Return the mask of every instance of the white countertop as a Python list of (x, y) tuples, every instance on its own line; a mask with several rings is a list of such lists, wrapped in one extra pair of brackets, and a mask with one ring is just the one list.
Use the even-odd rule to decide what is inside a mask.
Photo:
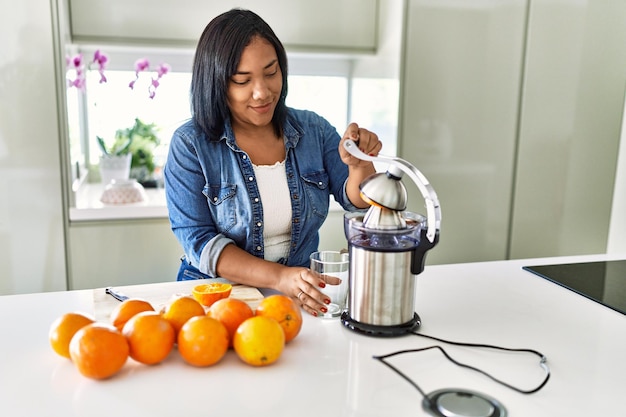
[[(93, 311), (92, 290), (0, 296), (0, 330), (3, 340), (0, 357), (0, 415), (7, 416), (175, 416), (316, 416), (411, 417), (428, 415), (421, 409), (421, 396), (412, 386), (372, 357), (397, 350), (428, 346), (436, 343), (413, 335), (387, 339), (362, 336), (342, 327), (338, 320), (319, 319), (306, 315), (300, 335), (288, 345), (278, 362), (268, 367), (254, 368), (243, 364), (231, 350), (219, 364), (206, 368), (195, 368), (185, 364), (175, 351), (160, 365), (149, 367), (129, 361), (120, 373), (107, 381), (94, 381), (81, 376), (69, 361), (56, 355), (48, 345), (47, 333), (51, 322), (59, 315), (71, 310)], [(523, 265), (561, 263), (626, 258), (626, 254), (620, 257), (603, 255), (430, 266), (417, 278), (416, 310), (424, 322), (419, 332), (452, 340), (540, 350), (547, 358), (553, 376), (539, 393), (523, 395), (497, 384), (484, 376), (452, 365), (436, 350), (396, 357), (391, 361), (417, 382), (427, 393), (442, 388), (464, 388), (490, 395), (503, 403), (511, 417), (620, 415), (625, 412), (623, 391), (626, 386), (626, 316), (521, 269)], [(530, 389), (541, 381), (543, 375), (535, 356), (478, 350), (444, 345), (447, 351), (458, 360), (477, 366), (520, 388)]]

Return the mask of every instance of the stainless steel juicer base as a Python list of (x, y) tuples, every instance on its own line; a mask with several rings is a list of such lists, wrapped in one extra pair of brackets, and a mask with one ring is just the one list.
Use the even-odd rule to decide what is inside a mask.
[(405, 335), (411, 333), (420, 327), (421, 323), (421, 319), (417, 313), (415, 313), (412, 319), (408, 322), (397, 325), (384, 326), (362, 323), (355, 320), (350, 316), (348, 311), (344, 311), (341, 315), (341, 323), (347, 328), (361, 334), (378, 337), (396, 337)]

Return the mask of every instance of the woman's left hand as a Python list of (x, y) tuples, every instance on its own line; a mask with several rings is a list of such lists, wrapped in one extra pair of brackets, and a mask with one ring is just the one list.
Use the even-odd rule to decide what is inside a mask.
[(372, 156), (377, 156), (382, 147), (382, 144), (376, 134), (364, 128), (360, 128), (356, 123), (351, 123), (344, 134), (339, 146), (339, 152), (342, 160), (346, 165), (354, 167), (370, 166), (371, 162), (364, 161), (351, 155), (343, 146), (345, 140), (350, 139), (356, 142), (360, 150), (365, 153)]
[(289, 284), (293, 288), (285, 290), (287, 294), (293, 294), (292, 297), (305, 311), (316, 317), (324, 314), (328, 311), (328, 304), (331, 302), (329, 297), (319, 290), (327, 285), (338, 285), (341, 281), (339, 278), (325, 275), (321, 275), (306, 268), (290, 268), (298, 271), (298, 275), (292, 277), (296, 278)]

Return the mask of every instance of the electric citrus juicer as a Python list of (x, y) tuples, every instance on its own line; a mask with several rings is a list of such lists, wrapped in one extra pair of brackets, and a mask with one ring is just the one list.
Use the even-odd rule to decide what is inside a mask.
[[(345, 140), (343, 146), (350, 154), (363, 160), (390, 164), (385, 173), (376, 173), (365, 179), (360, 185), (361, 197), (371, 205), (365, 215), (361, 212), (345, 213), (344, 218), (344, 229), (348, 243), (350, 265), (347, 310), (342, 313), (341, 320), (345, 327), (361, 333), (376, 336), (401, 336), (421, 326), (421, 319), (414, 309), (416, 275), (423, 272), (426, 252), (438, 244), (441, 216), (439, 202), (434, 190), (424, 175), (408, 162), (400, 158), (379, 155), (375, 157), (367, 155), (360, 150), (353, 140)], [(401, 180), (406, 173), (417, 186), (426, 203), (427, 217), (406, 211), (407, 191)]]

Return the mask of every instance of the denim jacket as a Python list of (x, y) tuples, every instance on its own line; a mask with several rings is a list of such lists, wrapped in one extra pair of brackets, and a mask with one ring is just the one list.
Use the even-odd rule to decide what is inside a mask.
[[(171, 228), (182, 247), (188, 262), (204, 274), (216, 277), (217, 260), (225, 246), (232, 243), (259, 258), (264, 258), (263, 225), (263, 208), (250, 157), (236, 144), (230, 121), (226, 123), (224, 133), (219, 141), (211, 141), (195, 128), (192, 121), (188, 121), (176, 130), (171, 141), (168, 157), (164, 170), (166, 198)], [(292, 214), (291, 246), (288, 257), (278, 261), (288, 266), (308, 266), (310, 253), (318, 249), (319, 238), (318, 232), (328, 213), (330, 194), (346, 211), (356, 210), (349, 200), (345, 190), (349, 169), (340, 159), (338, 148), (340, 137), (336, 130), (325, 119), (310, 111), (290, 109), (283, 131), (286, 150), (286, 175), (291, 196)]]

